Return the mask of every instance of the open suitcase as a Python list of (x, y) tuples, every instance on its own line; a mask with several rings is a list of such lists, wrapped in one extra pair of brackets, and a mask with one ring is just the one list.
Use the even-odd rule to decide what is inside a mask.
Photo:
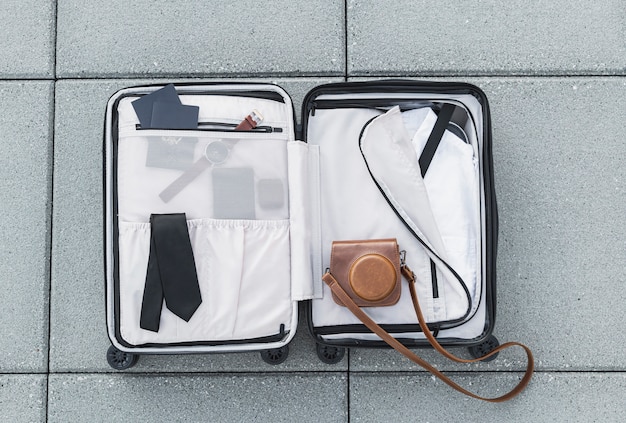
[[(497, 217), (492, 168), (490, 113), (484, 92), (470, 84), (391, 80), (321, 85), (310, 91), (303, 102), (302, 125), (297, 125), (291, 99), (283, 89), (273, 84), (243, 83), (206, 83), (176, 84), (177, 107), (196, 108), (197, 126), (180, 128), (169, 109), (156, 97), (174, 86), (147, 86), (122, 89), (113, 95), (107, 105), (104, 147), (105, 167), (105, 260), (108, 334), (113, 344), (108, 353), (109, 364), (120, 370), (133, 366), (139, 354), (260, 351), (266, 362), (276, 364), (285, 360), (298, 323), (298, 302), (304, 301), (310, 331), (316, 340), (318, 357), (328, 363), (341, 361), (345, 347), (385, 345), (381, 340), (335, 297), (321, 279), (329, 266), (333, 241), (395, 239), (417, 279), (415, 287), (426, 322), (441, 345), (469, 347), (473, 357), (481, 357), (499, 344), (492, 334), (495, 317), (495, 273), (497, 234)], [(166, 297), (152, 330), (143, 328), (144, 304), (157, 244), (157, 217), (174, 215), (186, 227), (192, 256), (189, 267), (196, 267), (198, 306), (190, 317), (181, 318), (171, 311)], [(406, 346), (430, 346), (416, 318), (410, 293), (404, 288), (394, 306), (368, 308), (369, 317)], [(140, 109), (132, 102), (153, 97), (156, 102)]]

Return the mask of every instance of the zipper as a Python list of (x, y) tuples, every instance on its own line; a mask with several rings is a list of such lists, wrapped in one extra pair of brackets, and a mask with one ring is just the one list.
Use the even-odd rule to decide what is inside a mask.
[(316, 109), (338, 109), (343, 108), (366, 109), (379, 109), (386, 110), (395, 106), (399, 106), (401, 111), (413, 110), (413, 109), (432, 106), (436, 102), (429, 100), (426, 101), (422, 100), (395, 98), (379, 98), (375, 99), (342, 99), (314, 100), (308, 104), (308, 111), (311, 116), (315, 116)]
[[(203, 91), (189, 91), (181, 90), (178, 95), (204, 95), (235, 96), (240, 97), (255, 98), (269, 100), (278, 102), (283, 103), (285, 102), (283, 98), (279, 93), (271, 91), (249, 91), (227, 90), (213, 91), (209, 92)], [(184, 85), (176, 84), (177, 87), (184, 87)]]
[(432, 292), (433, 298), (439, 298), (438, 283), (437, 275), (436, 271), (436, 267), (435, 263), (431, 260), (430, 259), (431, 274)]
[[(188, 130), (193, 131), (203, 131), (216, 132), (233, 131), (237, 124), (217, 122), (198, 122), (198, 128), (190, 129), (171, 129), (178, 131), (184, 131)], [(249, 130), (245, 130), (235, 131), (244, 133), (248, 132), (273, 133), (282, 133), (284, 128), (262, 125)], [(139, 124), (135, 124), (135, 130), (163, 130), (165, 129), (148, 128), (144, 128)]]

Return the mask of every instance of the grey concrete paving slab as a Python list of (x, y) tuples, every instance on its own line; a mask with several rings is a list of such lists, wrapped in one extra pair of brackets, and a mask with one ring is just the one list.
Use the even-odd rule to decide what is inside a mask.
[(347, 421), (347, 380), (342, 374), (325, 374), (279, 375), (120, 375), (50, 375), (49, 422), (168, 421), (203, 422), (219, 421), (224, 422), (264, 421), (279, 422), (310, 421), (314, 417), (316, 421), (340, 422)]
[(5, 375), (0, 375), (0, 420), (7, 422), (38, 422), (46, 420), (47, 384), (47, 377), (44, 375)]
[(0, 279), (0, 322), (0, 372), (41, 372), (47, 369), (48, 329), (49, 260), (50, 256), (50, 197), (51, 177), (53, 98), (53, 84), (49, 82), (0, 82), (0, 155), (1, 159), (0, 176)]
[(465, 5), (448, 2), (435, 4), (425, 0), (404, 0), (384, 3), (358, 0), (347, 0), (347, 19), (348, 75), (499, 75), (522, 74), (526, 75), (624, 74), (626, 70), (626, 45), (623, 41), (626, 35), (626, 17), (622, 0), (613, 0), (591, 3), (585, 0), (540, 2), (530, 5), (522, 0), (505, 2), (491, 0)]
[(269, 4), (246, 0), (235, 3), (204, 0), (190, 4), (184, 1), (155, 2), (144, 0), (129, 3), (123, 0), (101, 1), (58, 0), (57, 72), (60, 77), (116, 77), (149, 75), (158, 76), (181, 75), (202, 77), (220, 75), (343, 75), (345, 70), (344, 5), (342, 1), (295, 1), (283, 0)]
[[(618, 112), (626, 108), (626, 99), (622, 94), (626, 86), (626, 78), (481, 78), (467, 80), (480, 86), (488, 96), (492, 112), (495, 177), (500, 219), (499, 238), (496, 335), (502, 342), (516, 340), (526, 343), (534, 350), (538, 370), (625, 370), (626, 357), (623, 353), (626, 335), (620, 326), (626, 307), (622, 299), (623, 274), (621, 263), (626, 262), (626, 228), (620, 223), (626, 220), (626, 171), (623, 163), (626, 149), (623, 139), (626, 116)], [(394, 351), (352, 349), (350, 367), (354, 370), (402, 370), (415, 367)], [(418, 351), (442, 369), (522, 370), (526, 364), (520, 353), (504, 353), (493, 363), (467, 366), (450, 363), (431, 351)]]
[(496, 186), (500, 210), (500, 240), (498, 267), (499, 326), (508, 339), (519, 338), (527, 341), (536, 350), (539, 367), (545, 369), (626, 370), (626, 357), (623, 353), (626, 337), (620, 322), (626, 309), (622, 294), (624, 278), (621, 263), (626, 263), (626, 196), (626, 168), (623, 163), (626, 150), (623, 133), (626, 115), (612, 112), (626, 109), (626, 98), (622, 94), (626, 88), (626, 78), (560, 78), (552, 80), (535, 79), (487, 80), (477, 81), (485, 90), (493, 105), (494, 155)]
[[(623, 393), (626, 388), (626, 376), (622, 373), (539, 373), (525, 391), (508, 403), (492, 404), (468, 398), (454, 391), (445, 384), (426, 375), (384, 374), (352, 374), (350, 378), (350, 422), (379, 422), (383, 421), (404, 422), (469, 422), (492, 421), (521, 422), (616, 422), (623, 420), (626, 404), (623, 400)], [(473, 375), (455, 374), (455, 378), (461, 385), (487, 395), (498, 396), (509, 390), (518, 380), (519, 375), (514, 373), (482, 373)]]
[[(106, 331), (103, 261), (102, 188), (102, 135), (105, 105), (110, 95), (121, 88), (155, 81), (127, 80), (109, 81), (58, 81), (56, 92), (55, 165), (52, 264), (50, 367), (52, 371), (112, 371), (104, 358), (109, 344)], [(280, 366), (270, 367), (261, 361), (258, 353), (200, 356), (144, 356), (134, 370), (139, 371), (266, 371), (311, 370), (335, 370), (347, 367), (347, 360), (337, 366), (328, 366), (318, 361), (314, 351), (314, 344), (308, 337), (302, 327), (298, 336), (291, 346), (292, 350), (287, 361)], [(291, 93), (298, 111), (305, 91), (316, 85), (333, 81), (328, 79), (305, 78), (301, 79), (280, 79), (266, 82), (276, 82)]]
[(2, 41), (0, 45), (0, 79), (54, 78), (55, 42), (55, 0), (5, 0), (0, 3), (0, 32)]

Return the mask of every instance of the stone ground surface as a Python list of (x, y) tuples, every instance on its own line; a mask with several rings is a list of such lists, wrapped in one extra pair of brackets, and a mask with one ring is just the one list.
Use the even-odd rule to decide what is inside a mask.
[[(626, 410), (626, 332), (623, 325), (626, 248), (626, 15), (622, 0), (537, 2), (484, 0), (465, 4), (412, 0), (381, 1), (279, 0), (267, 2), (72, 0), (4, 0), (0, 10), (0, 290), (0, 420), (68, 422), (123, 421), (459, 421), (623, 421)], [(500, 215), (497, 336), (501, 340), (523, 340), (536, 352), (537, 372), (526, 392), (508, 403), (493, 405), (466, 399), (390, 350), (352, 349), (338, 365), (325, 365), (316, 358), (315, 345), (301, 325), (286, 363), (276, 366), (265, 365), (257, 353), (180, 356), (143, 356), (131, 372), (114, 372), (108, 365), (102, 263), (102, 133), (105, 102), (116, 89), (149, 81), (208, 80), (271, 81), (283, 86), (293, 97), (297, 110), (306, 91), (326, 82), (392, 77), (472, 82), (486, 91), (492, 110), (496, 186)], [(487, 365), (454, 366), (427, 350), (423, 355), (467, 386), (494, 395), (507, 389), (518, 379), (524, 363), (513, 353)]]

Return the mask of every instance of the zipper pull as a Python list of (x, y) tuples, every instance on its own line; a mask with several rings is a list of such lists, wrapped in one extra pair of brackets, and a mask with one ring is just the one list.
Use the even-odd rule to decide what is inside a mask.
[(311, 116), (315, 116), (315, 110), (317, 106), (317, 104), (315, 101), (311, 103), (310, 110), (310, 114)]
[(299, 140), (304, 141), (303, 138), (303, 127), (301, 123), (298, 123), (295, 128), (295, 132), (296, 140)]
[(248, 130), (252, 130), (257, 127), (257, 125), (263, 121), (263, 117), (258, 110), (254, 109), (251, 113), (242, 120), (234, 129), (235, 131)]

